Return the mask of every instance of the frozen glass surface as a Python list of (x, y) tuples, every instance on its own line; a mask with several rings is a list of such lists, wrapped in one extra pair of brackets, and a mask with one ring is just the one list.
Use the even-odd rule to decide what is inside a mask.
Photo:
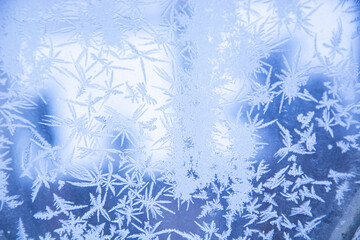
[(319, 240), (360, 239), (360, 123), (359, 40), (360, 2), (347, 0), (57, 0), (1, 0), (0, 5), (0, 239), (133, 239), (152, 240), (189, 239), (193, 240), (234, 239), (312, 239)]

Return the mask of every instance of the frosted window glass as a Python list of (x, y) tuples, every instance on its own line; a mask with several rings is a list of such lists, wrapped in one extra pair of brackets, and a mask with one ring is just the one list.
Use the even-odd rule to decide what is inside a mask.
[(360, 161), (360, 145), (359, 21), (360, 1), (334, 0), (88, 0), (3, 0), (0, 6), (0, 239), (140, 239), (144, 240), (197, 239), (315, 239), (319, 240), (360, 239)]

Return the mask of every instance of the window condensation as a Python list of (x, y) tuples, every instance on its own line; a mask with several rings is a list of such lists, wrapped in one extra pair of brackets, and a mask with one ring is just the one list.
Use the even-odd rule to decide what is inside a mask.
[(331, 240), (360, 238), (359, 146), (360, 142), (359, 25), (360, 2), (347, 0), (110, 0), (106, 1), (86, 0), (3, 0), (0, 6), (0, 239), (140, 239), (145, 240), (212, 239), (306, 239)]

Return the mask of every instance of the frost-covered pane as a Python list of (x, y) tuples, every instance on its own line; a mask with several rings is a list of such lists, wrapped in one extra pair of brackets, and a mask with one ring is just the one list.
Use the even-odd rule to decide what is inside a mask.
[(354, 239), (359, 236), (360, 196), (359, 158), (360, 142), (359, 24), (360, 2), (355, 0), (208, 0), (5, 0), (0, 2), (0, 233), (1, 239), (190, 239), (316, 239), (323, 240)]

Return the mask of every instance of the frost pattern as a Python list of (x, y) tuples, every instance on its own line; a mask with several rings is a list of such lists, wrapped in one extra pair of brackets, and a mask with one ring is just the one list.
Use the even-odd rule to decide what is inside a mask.
[[(11, 239), (193, 239), (327, 239), (345, 205), (359, 187), (359, 152), (360, 122), (358, 49), (359, 17), (359, 1), (291, 0), (287, 1), (273, 0), (227, 1), (209, 0), (128, 0), (90, 1), (74, 0), (52, 1), (16, 1), (1, 2), (0, 51), (0, 229), (0, 234)], [(340, 16), (327, 36), (313, 24), (317, 15), (324, 12), (330, 16)], [(345, 26), (353, 26), (354, 33), (349, 33)]]

